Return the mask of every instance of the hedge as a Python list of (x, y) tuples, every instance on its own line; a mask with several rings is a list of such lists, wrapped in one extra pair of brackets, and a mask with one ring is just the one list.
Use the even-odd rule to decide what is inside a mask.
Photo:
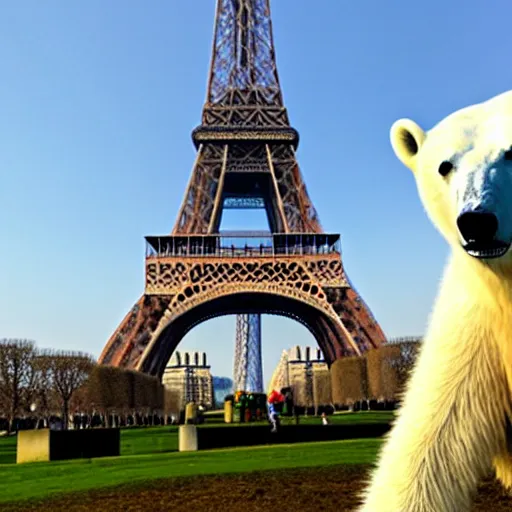
[(119, 412), (130, 410), (142, 411), (143, 410), (160, 411), (164, 410), (164, 387), (157, 378), (143, 373), (105, 365), (97, 365), (93, 370), (86, 385), (86, 392), (90, 406), (104, 411), (115, 410)]
[(274, 444), (284, 444), (352, 439), (372, 438), (384, 436), (391, 428), (389, 423), (330, 425), (322, 425), (319, 418), (317, 425), (292, 425), (282, 426), (274, 434), (268, 426), (253, 426), (249, 428), (230, 428), (220, 427), (198, 428), (198, 450)]
[(367, 376), (366, 361), (364, 357), (355, 356), (353, 357), (347, 357), (336, 360), (331, 367), (332, 397), (333, 402), (337, 405), (349, 405), (367, 398)]

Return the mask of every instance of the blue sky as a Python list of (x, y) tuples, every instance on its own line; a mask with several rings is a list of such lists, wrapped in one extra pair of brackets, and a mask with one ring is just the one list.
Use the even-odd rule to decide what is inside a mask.
[[(215, 0), (155, 1), (146, 4), (133, 0), (75, 2), (29, 0), (3, 3), (0, 24), (0, 203), (4, 207), (0, 222), (0, 337), (30, 337), (40, 346), (87, 351), (98, 357), (107, 339), (142, 292), (144, 281), (144, 235), (168, 233), (172, 229), (190, 174), (195, 154), (189, 133), (199, 123), (207, 82), (215, 6)], [(301, 134), (298, 161), (325, 230), (341, 233), (345, 269), (389, 337), (423, 334), (448, 252), (446, 245), (428, 221), (419, 202), (412, 175), (394, 157), (388, 139), (389, 128), (395, 119), (409, 116), (428, 129), (450, 112), (512, 88), (509, 2), (446, 1), (414, 2), (273, 0), (272, 9), (278, 68), (291, 121)], [(202, 324), (188, 334), (179, 348), (206, 350), (216, 375), (232, 375), (235, 317), (223, 317)], [(287, 318), (263, 317), (264, 374), (268, 380), (282, 350), (296, 344), (315, 344), (307, 329)], [(226, 215), (223, 229), (265, 228), (261, 215), (234, 216)]]

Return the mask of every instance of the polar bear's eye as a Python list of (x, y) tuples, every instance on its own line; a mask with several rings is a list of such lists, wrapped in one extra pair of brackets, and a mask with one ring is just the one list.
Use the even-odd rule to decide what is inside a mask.
[(510, 150), (505, 151), (504, 155), (504, 159), (507, 160), (512, 160), (512, 148), (508, 149)]
[(453, 168), (453, 164), (451, 162), (447, 161), (443, 161), (440, 165), (438, 170), (439, 174), (444, 177), (448, 175)]

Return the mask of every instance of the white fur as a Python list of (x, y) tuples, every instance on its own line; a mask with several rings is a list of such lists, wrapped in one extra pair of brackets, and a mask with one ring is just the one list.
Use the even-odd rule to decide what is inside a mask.
[[(452, 253), (445, 272), (419, 358), (408, 384), (404, 400), (395, 424), (385, 442), (359, 512), (463, 512), (471, 510), (471, 503), (479, 480), (495, 468), (498, 476), (507, 487), (512, 486), (512, 457), (507, 450), (506, 419), (511, 413), (512, 363), (512, 251), (497, 260), (479, 260), (471, 257), (462, 249), (456, 219), (464, 205), (457, 201), (468, 187), (470, 173), (477, 173), (471, 180), (479, 195), (491, 194), (486, 200), (499, 219), (499, 238), (512, 241), (512, 162), (503, 161), (503, 154), (512, 144), (512, 91), (483, 103), (454, 113), (426, 134), (410, 120), (398, 121), (392, 128), (392, 143), (398, 158), (413, 170), (421, 199), (430, 218), (452, 247)], [(456, 163), (453, 172), (444, 179), (438, 172), (439, 165), (444, 159)], [(413, 135), (419, 149), (416, 153), (402, 141), (405, 132)]]

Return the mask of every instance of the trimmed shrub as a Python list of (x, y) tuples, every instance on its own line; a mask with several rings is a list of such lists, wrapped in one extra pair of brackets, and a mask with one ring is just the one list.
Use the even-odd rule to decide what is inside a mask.
[(314, 399), (315, 407), (320, 407), (332, 404), (332, 392), (331, 375), (329, 369), (319, 370), (313, 373), (313, 385)]
[(417, 340), (409, 340), (396, 343), (387, 344), (372, 350), (367, 353), (370, 398), (378, 400), (394, 401), (399, 400), (406, 384), (419, 352), (420, 344)]
[(356, 402), (367, 399), (368, 395), (368, 387), (366, 361), (364, 357), (354, 356), (356, 357), (347, 357), (339, 359), (332, 364), (331, 369), (332, 395), (333, 402), (337, 405), (350, 405)]
[(220, 427), (198, 428), (198, 446), (200, 450), (220, 448), (274, 444), (282, 444), (351, 439), (373, 438), (380, 437), (387, 433), (392, 426), (388, 423), (374, 423), (374, 424), (316, 425), (281, 426), (276, 433), (271, 432), (269, 426), (255, 426), (248, 428), (232, 428)]

